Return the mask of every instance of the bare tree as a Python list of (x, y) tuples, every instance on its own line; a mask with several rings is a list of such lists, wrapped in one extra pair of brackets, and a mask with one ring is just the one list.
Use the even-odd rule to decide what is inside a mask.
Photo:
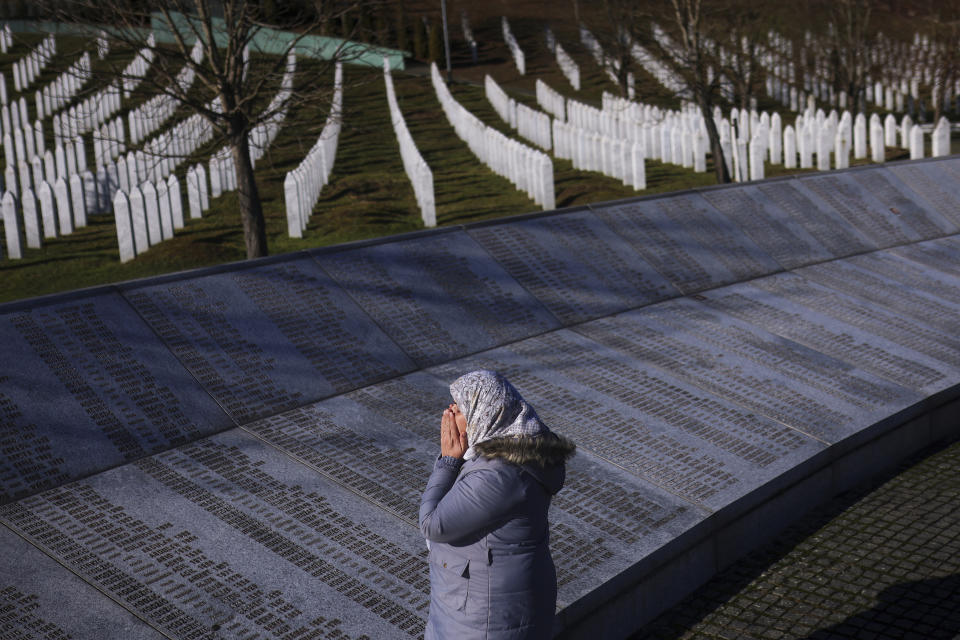
[(947, 96), (951, 95), (951, 89), (960, 78), (960, 49), (957, 45), (960, 40), (960, 0), (941, 0), (931, 4), (930, 11), (922, 18), (920, 28), (928, 36), (930, 47), (927, 52), (927, 62), (933, 68), (932, 91), (933, 122), (937, 123), (943, 114), (944, 103)]
[(830, 56), (834, 87), (847, 93), (855, 108), (862, 109), (865, 104), (865, 93), (870, 70), (870, 53), (875, 35), (871, 29), (872, 3), (868, 0), (830, 0), (826, 6), (832, 22), (832, 27), (829, 33), (831, 51)]
[[(251, 132), (289, 110), (307, 105), (328, 104), (334, 88), (321, 82), (299, 83), (282, 101), (270, 100), (287, 66), (287, 54), (292, 52), (325, 59), (321, 64), (330, 65), (359, 54), (359, 48), (344, 43), (329, 52), (308, 51), (311, 36), (329, 32), (333, 21), (345, 22), (348, 11), (356, 8), (357, 4), (319, 0), (279, 3), (248, 0), (49, 0), (44, 12), (60, 21), (89, 27), (91, 38), (104, 27), (114, 47), (147, 54), (152, 63), (143, 78), (130, 78), (128, 70), (118, 65), (100, 70), (101, 80), (137, 84), (132, 97), (169, 96), (188, 113), (201, 114), (210, 124), (215, 135), (207, 147), (224, 145), (230, 149), (236, 176), (239, 210), (243, 225), (247, 258), (268, 255), (264, 216), (251, 157)], [(189, 87), (176, 80), (182, 69), (192, 69), (195, 80)], [(198, 56), (191, 50), (198, 41), (203, 54)], [(259, 52), (265, 42), (268, 52)], [(361, 23), (351, 21), (353, 30)], [(256, 59), (250, 62), (251, 49)]]

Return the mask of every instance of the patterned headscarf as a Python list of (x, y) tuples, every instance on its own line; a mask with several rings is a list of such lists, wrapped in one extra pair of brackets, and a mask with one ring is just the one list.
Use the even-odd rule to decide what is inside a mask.
[(478, 370), (466, 374), (454, 381), (450, 386), (451, 395), (465, 417), (467, 422), (468, 450), (463, 457), (469, 460), (476, 456), (475, 446), (481, 442), (501, 437), (538, 436), (550, 431), (541, 421), (532, 406), (527, 403), (509, 381), (497, 372), (485, 370)]

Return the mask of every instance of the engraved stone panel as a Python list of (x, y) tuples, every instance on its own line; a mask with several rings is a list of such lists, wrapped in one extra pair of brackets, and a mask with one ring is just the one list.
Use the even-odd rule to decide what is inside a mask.
[(577, 332), (664, 370), (752, 411), (757, 411), (825, 442), (834, 443), (919, 400), (920, 395), (834, 359), (710, 309), (701, 302), (687, 298), (663, 303), (577, 326)]
[(905, 243), (922, 239), (919, 233), (909, 226), (904, 219), (871, 197), (846, 173), (817, 175), (798, 179), (798, 183), (821, 199), (851, 224), (876, 243), (881, 248)]
[[(415, 373), (252, 423), (244, 428), (339, 484), (417, 527), (420, 497), (439, 450), (439, 416), (450, 401), (447, 381), (422, 373)], [(551, 504), (551, 543), (555, 551), (561, 607), (584, 595), (704, 517), (704, 512), (655, 487), (647, 484), (581, 450), (568, 464), (566, 486)]]
[(838, 257), (875, 249), (877, 245), (821, 200), (812, 195), (795, 180), (760, 183), (749, 187), (751, 194), (758, 193), (785, 212), (789, 218), (798, 222), (834, 256)]
[(781, 270), (778, 264), (740, 230), (699, 196), (692, 193), (595, 208), (596, 214), (619, 235), (624, 238), (655, 267), (683, 292), (688, 293)]
[(578, 322), (632, 308), (678, 295), (678, 291), (658, 273), (628, 244), (587, 210), (573, 213), (472, 228), (469, 232), (522, 286), (532, 293), (558, 318), (566, 324)]
[(628, 354), (606, 347), (569, 330), (560, 330), (430, 369), (446, 381), (475, 368), (496, 369), (513, 381), (550, 427), (574, 440), (581, 450), (586, 450), (644, 480), (694, 503), (713, 510), (727, 505), (822, 449), (825, 445), (789, 427), (742, 408)]
[[(791, 274), (780, 274), (746, 283), (731, 286), (705, 293), (706, 302), (713, 308), (760, 327), (774, 334), (787, 338), (908, 388), (929, 395), (954, 384), (955, 368), (936, 359), (834, 318), (774, 293), (777, 280), (784, 280), (802, 287), (803, 279)], [(863, 311), (870, 313), (869, 306)], [(765, 281), (774, 281), (765, 285)]]
[(904, 163), (888, 166), (887, 170), (899, 181), (921, 196), (923, 200), (944, 217), (956, 225), (960, 225), (960, 182), (944, 170), (937, 162), (924, 162), (922, 163)]
[(797, 272), (801, 276), (882, 308), (888, 309), (913, 323), (918, 323), (922, 326), (929, 326), (944, 332), (957, 334), (960, 309), (941, 298), (923, 292), (906, 289), (899, 283), (874, 272), (863, 270), (844, 260), (805, 267)]
[(149, 286), (127, 288), (124, 294), (205, 388), (233, 418), (243, 422), (342, 392), (412, 369), (413, 364), (312, 260), (304, 258), (269, 265)]
[(953, 236), (894, 248), (890, 252), (922, 264), (925, 268), (937, 271), (944, 271), (960, 277), (960, 238)]
[(924, 293), (958, 308), (958, 321), (960, 321), (960, 278), (944, 271), (932, 270), (889, 251), (884, 251), (848, 258), (849, 263), (870, 272), (879, 274), (897, 283), (906, 290)]
[(878, 167), (855, 171), (845, 174), (862, 188), (865, 193), (899, 217), (922, 238), (932, 238), (959, 231), (957, 222), (942, 214), (938, 209), (928, 205), (917, 193), (883, 168)]
[(955, 371), (960, 370), (960, 334), (938, 330), (928, 325), (917, 323), (912, 319), (880, 305), (866, 303), (862, 300), (793, 274), (785, 274), (751, 281), (751, 286), (763, 291), (777, 301), (788, 300), (804, 307), (815, 313), (825, 315), (878, 337), (880, 342), (888, 341), (947, 364)]
[(64, 302), (27, 311), (13, 311), (0, 315), (0, 362), (17, 363), (0, 372), (0, 463), (0, 502), (41, 490), (231, 426), (230, 420), (119, 296), (112, 294)]
[(420, 365), (431, 364), (515, 340), (559, 326), (558, 322), (536, 299), (508, 275), (477, 243), (463, 232), (453, 232), (387, 243), (342, 252), (317, 254), (316, 259), (398, 345)]
[(421, 638), (430, 600), (425, 546), (419, 531), (342, 489), (278, 451), (236, 430), (116, 468), (96, 476), (0, 507), (0, 521), (53, 556), (57, 560), (171, 638), (212, 637)]
[(768, 198), (755, 186), (739, 186), (706, 190), (699, 192), (707, 201), (730, 219), (785, 269), (790, 269), (810, 263), (823, 261), (833, 257), (825, 247), (813, 237), (798, 218), (790, 215)]
[(50, 638), (54, 639), (119, 638), (134, 640), (162, 640), (164, 636), (106, 597), (33, 546), (4, 527), (0, 527), (0, 544), (4, 557), (0, 567), (0, 635), (10, 638)]

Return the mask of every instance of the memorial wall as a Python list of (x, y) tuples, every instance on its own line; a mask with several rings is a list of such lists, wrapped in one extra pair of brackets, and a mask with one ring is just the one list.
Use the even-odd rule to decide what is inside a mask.
[(789, 498), (840, 458), (855, 468), (858, 454), (894, 431), (917, 448), (957, 427), (909, 427), (960, 394), (960, 158), (947, 158), (690, 191), (438, 230), (0, 305), (0, 636), (20, 638), (340, 639), (421, 637), (430, 603), (426, 550), (417, 525), (419, 498), (438, 452), (439, 414), (450, 401), (447, 385), (460, 374), (479, 367), (499, 370), (512, 380), (550, 426), (578, 443), (563, 489), (551, 507), (551, 546), (559, 573), (558, 635), (606, 637), (649, 619), (753, 544), (751, 535), (729, 542), (737, 526), (776, 530), (790, 520), (750, 525), (759, 513), (801, 513)]

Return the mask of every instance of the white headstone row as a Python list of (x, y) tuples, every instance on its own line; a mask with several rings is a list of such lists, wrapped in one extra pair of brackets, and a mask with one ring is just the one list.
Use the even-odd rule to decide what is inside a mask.
[(5, 23), (0, 31), (0, 53), (8, 53), (9, 48), (13, 46), (13, 39), (12, 30), (9, 25)]
[(49, 34), (33, 49), (27, 55), (13, 63), (12, 68), (14, 87), (17, 92), (25, 91), (37, 78), (49, 63), (56, 51), (56, 43), (53, 35)]
[(526, 71), (524, 53), (512, 33), (506, 16), (502, 16), (502, 28), (504, 39), (507, 44), (518, 70), (521, 75), (525, 75)]
[(84, 52), (79, 59), (50, 83), (35, 93), (35, 102), (37, 119), (42, 120), (63, 108), (92, 77), (91, 58), (89, 52)]
[[(173, 87), (170, 94), (163, 93), (149, 99), (135, 109), (131, 109), (128, 113), (128, 125), (131, 143), (138, 144), (160, 129), (163, 125), (176, 111), (180, 103), (173, 95)], [(178, 73), (174, 81), (180, 94), (186, 94), (193, 85), (196, 75), (194, 67), (186, 63)], [(202, 42), (197, 40), (191, 50), (191, 57), (194, 63), (199, 63), (202, 59), (203, 53)]]
[(581, 86), (580, 79), (580, 72), (579, 67), (558, 42), (555, 48), (555, 53), (558, 64), (562, 72), (575, 90), (579, 91)]
[(321, 134), (297, 168), (287, 174), (284, 185), (289, 237), (301, 237), (313, 208), (317, 201), (323, 186), (328, 182), (335, 160), (342, 123), (342, 104), (343, 92), (342, 67), (339, 62), (336, 67), (334, 81), (334, 93), (330, 111)]
[(553, 135), (555, 142), (554, 155), (558, 158), (570, 159), (574, 167), (580, 170), (597, 171), (609, 177), (620, 179), (624, 184), (639, 190), (646, 188), (645, 167), (646, 150), (644, 142), (613, 138), (583, 129), (572, 124), (553, 120)]
[[(674, 71), (637, 43), (631, 43), (631, 57), (673, 94), (683, 96), (689, 93), (684, 82), (680, 79)], [(676, 46), (659, 26), (654, 25), (654, 36), (662, 48), (667, 51), (676, 51)]]
[(436, 227), (435, 197), (432, 172), (420, 153), (408, 129), (396, 99), (395, 91), (390, 71), (389, 62), (385, 57), (384, 62), (384, 77), (386, 86), (388, 103), (392, 123), (398, 142), (404, 167), (413, 187), (423, 222), (426, 227)]
[(275, 139), (285, 119), (289, 99), (292, 94), (293, 83), (296, 67), (296, 54), (292, 51), (288, 55), (285, 73), (281, 81), (281, 88), (271, 101), (266, 111), (268, 118), (256, 126), (250, 133), (249, 144), (251, 163), (255, 166), (257, 162), (266, 152)]
[[(580, 26), (580, 35), (581, 43), (589, 50), (597, 64), (610, 78), (612, 82), (619, 85), (619, 62), (606, 56), (600, 44), (590, 31), (582, 24)], [(632, 100), (635, 96), (635, 80), (631, 71), (627, 79), (628, 98)]]
[(516, 129), (521, 136), (547, 150), (551, 148), (551, 133), (550, 116), (519, 103), (505, 93), (492, 77), (485, 75), (485, 92), (494, 109), (511, 128)]
[(105, 31), (101, 29), (98, 33), (96, 40), (97, 55), (100, 60), (103, 60), (110, 51), (110, 42)]
[(112, 201), (121, 263), (126, 262), (147, 251), (150, 247), (173, 237), (175, 231), (183, 228), (184, 222), (180, 183), (174, 175), (170, 175), (166, 180), (162, 180), (155, 185), (152, 181), (144, 181), (140, 185), (131, 187), (129, 194), (119, 189), (115, 194)]
[(122, 89), (124, 99), (129, 98), (131, 92), (137, 88), (151, 65), (155, 54), (154, 54), (152, 41), (154, 37), (152, 32), (148, 39), (148, 46), (140, 49), (135, 55), (133, 60), (125, 67), (122, 73)]
[(545, 210), (555, 208), (553, 165), (549, 156), (508, 138), (498, 131), (488, 127), (456, 101), (450, 93), (434, 62), (431, 66), (431, 78), (435, 91), (447, 118), (461, 140), (465, 141), (477, 158), (497, 174), (505, 177), (526, 193)]
[(566, 121), (566, 98), (548, 85), (542, 80), (538, 78), (535, 83), (536, 91), (536, 96), (538, 104), (543, 110), (562, 122)]

